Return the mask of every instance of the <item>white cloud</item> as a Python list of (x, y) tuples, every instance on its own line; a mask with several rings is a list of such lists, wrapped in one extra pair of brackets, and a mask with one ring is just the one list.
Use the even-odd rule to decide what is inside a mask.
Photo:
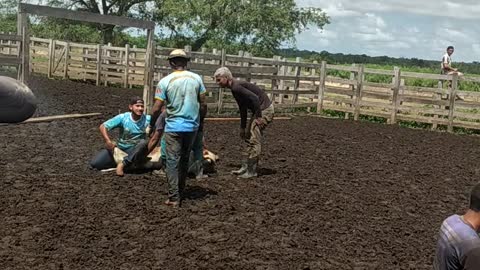
[(331, 24), (326, 25), (323, 31), (314, 30), (298, 35), (297, 44), (299, 48), (319, 51), (324, 50), (332, 52), (377, 55), (386, 55), (396, 57), (411, 57), (436, 60), (441, 58), (447, 46), (453, 45), (456, 49), (453, 61), (478, 61), (480, 57), (480, 28), (475, 27), (476, 23), (472, 21), (480, 12), (480, 0), (459, 0), (454, 2), (447, 0), (390, 0), (386, 1), (362, 0), (337, 0), (336, 2), (324, 0), (295, 0), (301, 6), (314, 6), (323, 8), (331, 18)]
[[(353, 12), (403, 12), (413, 14), (419, 14), (453, 18), (460, 19), (460, 18), (477, 20), (480, 13), (480, 1), (474, 0), (457, 0), (454, 2), (442, 0), (390, 0), (386, 1), (370, 0), (338, 0), (336, 5), (341, 5), (344, 13)], [(295, 0), (301, 6), (313, 6), (327, 9), (330, 6), (331, 0)]]
[(472, 47), (471, 45), (473, 51), (478, 55), (480, 55), (480, 43), (474, 43), (476, 44), (472, 44)]

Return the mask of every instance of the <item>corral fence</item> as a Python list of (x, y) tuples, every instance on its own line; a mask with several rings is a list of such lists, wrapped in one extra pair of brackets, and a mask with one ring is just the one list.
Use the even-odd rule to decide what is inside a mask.
[[(219, 88), (212, 78), (214, 71), (221, 66), (229, 67), (235, 77), (247, 80), (262, 87), (275, 102), (276, 111), (294, 110), (319, 113), (325, 110), (343, 112), (346, 118), (353, 117), (356, 121), (362, 116), (372, 116), (387, 119), (387, 123), (394, 124), (400, 121), (408, 121), (431, 124), (433, 129), (443, 126), (450, 132), (455, 127), (471, 129), (480, 129), (480, 92), (466, 91), (459, 91), (458, 83), (463, 82), (480, 83), (480, 77), (459, 77), (455, 75), (447, 75), (405, 72), (398, 68), (391, 70), (383, 70), (366, 68), (362, 65), (345, 66), (303, 61), (298, 57), (294, 62), (277, 56), (270, 58), (255, 57), (248, 53), (240, 51), (237, 55), (226, 54), (225, 50), (199, 51), (193, 52), (186, 46), (192, 58), (189, 68), (203, 77), (208, 91), (208, 104), (210, 109), (220, 113), (230, 110), (236, 110), (237, 106), (228, 90)], [(44, 74), (51, 78), (57, 77), (94, 82), (98, 85), (117, 85), (128, 87), (144, 86), (146, 49), (133, 46), (117, 47), (109, 45), (85, 44), (30, 37), (30, 72)], [(154, 52), (153, 75), (153, 85), (170, 72), (166, 57), (172, 49), (157, 47)], [(19, 55), (20, 44), (6, 35), (0, 36), (0, 56)], [(416, 79), (430, 82), (430, 87), (421, 87), (408, 84)], [(147, 104), (151, 104), (153, 98), (151, 94)]]

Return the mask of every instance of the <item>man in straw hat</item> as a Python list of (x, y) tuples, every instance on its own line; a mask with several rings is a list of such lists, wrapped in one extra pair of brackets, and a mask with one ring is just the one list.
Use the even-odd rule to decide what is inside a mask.
[(172, 51), (168, 57), (168, 60), (173, 72), (161, 80), (157, 87), (155, 95), (155, 101), (152, 112), (152, 119), (151, 123), (155, 123), (161, 112), (162, 105), (165, 105), (167, 114), (165, 122), (166, 162), (166, 171), (168, 183), (168, 199), (165, 203), (170, 206), (179, 207), (183, 198), (188, 169), (189, 156), (199, 128), (201, 120), (206, 115), (207, 109), (205, 98), (206, 89), (200, 76), (187, 70), (187, 64), (190, 59), (183, 50), (177, 49)]

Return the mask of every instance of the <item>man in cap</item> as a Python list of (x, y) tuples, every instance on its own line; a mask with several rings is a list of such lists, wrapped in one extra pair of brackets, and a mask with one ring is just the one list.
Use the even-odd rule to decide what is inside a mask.
[[(105, 142), (105, 148), (98, 153), (90, 163), (90, 167), (100, 170), (116, 167), (116, 174), (123, 177), (125, 168), (130, 168), (134, 165), (140, 164), (146, 161), (148, 153), (147, 128), (149, 127), (151, 117), (144, 114), (144, 100), (137, 96), (132, 98), (129, 104), (129, 112), (120, 114), (108, 120), (99, 126), (100, 132)], [(117, 148), (128, 154), (117, 166), (114, 157), (114, 149)], [(116, 143), (111, 140), (108, 132), (116, 128), (120, 129), (119, 139)]]
[(198, 130), (200, 125), (200, 120), (205, 116), (207, 109), (205, 101), (205, 95), (206, 89), (200, 76), (192, 72), (186, 70), (188, 62), (190, 59), (183, 50), (178, 49), (171, 52), (168, 59), (173, 72), (161, 80), (157, 87), (155, 95), (155, 102), (152, 111), (152, 123), (156, 123), (156, 121), (161, 112), (162, 105), (166, 106), (165, 132), (166, 154), (166, 171), (168, 183), (168, 199), (165, 203), (170, 206), (180, 206), (185, 186), (188, 170), (189, 155)]
[(464, 215), (453, 215), (444, 220), (441, 226), (438, 239), (436, 253), (434, 261), (434, 270), (475, 270), (480, 269), (480, 239), (479, 235), (480, 229), (480, 184), (476, 184), (471, 191), (470, 196), (470, 203), (469, 208)]
[[(264, 91), (254, 84), (248, 82), (233, 79), (232, 74), (228, 68), (222, 67), (217, 70), (214, 75), (217, 84), (221, 87), (230, 89), (239, 107), (241, 119), (240, 128), (240, 137), (247, 142), (247, 147), (242, 165), (240, 169), (231, 173), (238, 175), (242, 178), (249, 178), (257, 176), (257, 166), (261, 150), (263, 132), (268, 124), (273, 121), (274, 113), (274, 109), (273, 104)], [(248, 109), (253, 114), (247, 127), (247, 119)]]

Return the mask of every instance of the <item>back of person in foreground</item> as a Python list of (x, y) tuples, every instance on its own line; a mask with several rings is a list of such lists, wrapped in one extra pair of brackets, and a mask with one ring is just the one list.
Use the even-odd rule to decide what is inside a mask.
[(480, 227), (480, 184), (477, 184), (472, 190), (470, 196), (470, 204), (469, 208), (464, 215), (453, 215), (444, 220), (441, 226), (438, 239), (436, 253), (434, 261), (434, 270), (476, 270), (480, 269), (480, 238), (478, 234)]

